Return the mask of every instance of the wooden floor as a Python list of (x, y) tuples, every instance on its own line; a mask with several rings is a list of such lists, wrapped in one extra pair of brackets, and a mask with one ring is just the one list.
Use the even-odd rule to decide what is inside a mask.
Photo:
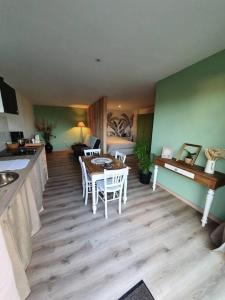
[(42, 227), (33, 240), (33, 256), (27, 271), (32, 291), (29, 300), (65, 299), (84, 300), (115, 300), (123, 294), (139, 281), (143, 279), (156, 300), (171, 300), (200, 299), (221, 300), (225, 299), (225, 259), (223, 255), (210, 251), (209, 234), (209, 228), (201, 229), (200, 214), (160, 188), (154, 194), (149, 185), (143, 185), (138, 182), (134, 159), (128, 159), (128, 163), (132, 168), (129, 178), (128, 187), (128, 201), (127, 206), (122, 208), (122, 215), (118, 215), (116, 203), (110, 203), (109, 208), (109, 219), (105, 221), (103, 206), (100, 202), (96, 216), (91, 213), (91, 203), (85, 208), (81, 193), (81, 178), (78, 164), (74, 162), (71, 155), (67, 152), (58, 152), (48, 156), (49, 178), (44, 195), (44, 211), (41, 216)]

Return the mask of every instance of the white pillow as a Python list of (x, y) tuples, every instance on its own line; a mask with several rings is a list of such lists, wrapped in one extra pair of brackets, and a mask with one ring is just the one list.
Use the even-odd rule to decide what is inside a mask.
[(95, 136), (91, 136), (89, 142), (90, 146), (89, 147), (93, 149), (94, 146), (97, 139)]

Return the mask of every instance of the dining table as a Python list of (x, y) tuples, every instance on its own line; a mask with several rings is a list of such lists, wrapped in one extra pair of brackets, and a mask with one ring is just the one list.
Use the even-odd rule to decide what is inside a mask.
[[(123, 193), (123, 203), (126, 204), (127, 200), (127, 179), (130, 167), (129, 167), (124, 163), (113, 156), (109, 154), (103, 154), (99, 156), (82, 156), (82, 160), (85, 164), (87, 172), (91, 179), (92, 185), (92, 208), (93, 214), (96, 214), (97, 208), (96, 182), (99, 180), (104, 180), (104, 171), (105, 169), (112, 170), (116, 170), (128, 167), (128, 170), (127, 175), (124, 182)], [(95, 158), (105, 158), (110, 160), (110, 168), (103, 163), (102, 164), (94, 162)]]

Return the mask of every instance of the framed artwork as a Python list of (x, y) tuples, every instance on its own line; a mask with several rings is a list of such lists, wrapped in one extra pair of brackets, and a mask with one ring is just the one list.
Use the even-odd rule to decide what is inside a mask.
[(188, 164), (193, 166), (202, 148), (202, 146), (200, 145), (192, 144), (188, 143), (184, 143), (178, 152), (176, 157), (176, 161), (183, 161)]
[(161, 156), (162, 158), (171, 159), (172, 159), (173, 155), (173, 153), (172, 149), (166, 146), (163, 146)]
[(110, 136), (116, 136), (132, 139), (132, 135), (134, 123), (134, 115), (132, 111), (132, 113), (127, 111), (126, 113), (121, 113), (121, 111), (115, 111), (111, 112), (108, 112), (107, 115), (107, 135)]

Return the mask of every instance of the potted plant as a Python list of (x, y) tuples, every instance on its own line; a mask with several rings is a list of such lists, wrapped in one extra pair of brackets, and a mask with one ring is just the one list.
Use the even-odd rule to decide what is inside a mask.
[(148, 142), (146, 141), (139, 141), (141, 142), (137, 142), (135, 148), (134, 147), (134, 152), (136, 155), (138, 159), (139, 171), (140, 169), (139, 176), (140, 182), (144, 184), (149, 184), (150, 182), (151, 177), (152, 173), (150, 170), (151, 166), (152, 166), (153, 162), (150, 152), (150, 146)]
[(198, 153), (191, 153), (189, 150), (185, 149), (183, 150), (186, 151), (187, 155), (185, 156), (184, 160), (186, 164), (192, 164), (192, 163), (194, 156)]
[(43, 138), (45, 142), (45, 148), (47, 153), (51, 153), (53, 151), (53, 147), (51, 143), (50, 144), (51, 137), (57, 138), (56, 137), (56, 136), (52, 134), (52, 131), (53, 129), (56, 125), (53, 123), (43, 119), (43, 120), (35, 122), (35, 126), (38, 131), (41, 132)]

